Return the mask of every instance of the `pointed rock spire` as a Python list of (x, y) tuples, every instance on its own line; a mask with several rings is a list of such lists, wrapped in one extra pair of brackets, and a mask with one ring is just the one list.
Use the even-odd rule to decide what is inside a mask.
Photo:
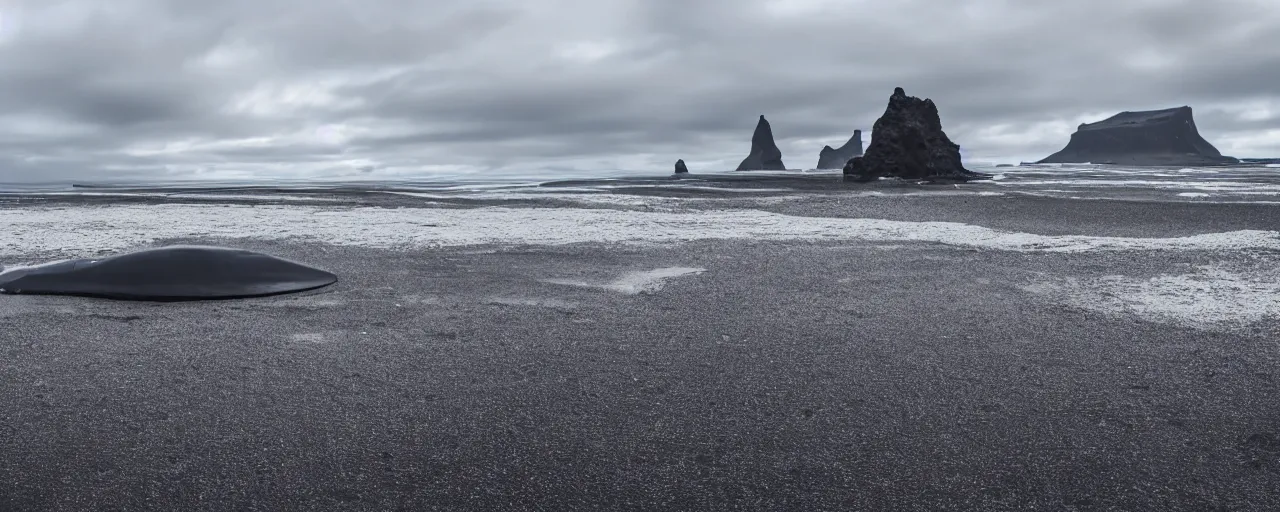
[(761, 114), (756, 128), (753, 134), (750, 153), (735, 170), (785, 170), (786, 168), (782, 160), (781, 152), (774, 140), (770, 124)]

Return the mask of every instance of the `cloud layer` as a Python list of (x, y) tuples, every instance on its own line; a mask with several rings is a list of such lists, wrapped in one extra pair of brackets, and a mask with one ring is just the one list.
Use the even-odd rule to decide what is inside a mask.
[(811, 167), (824, 144), (839, 145), (857, 127), (869, 131), (895, 85), (939, 103), (945, 129), (972, 159), (1035, 159), (1061, 148), (1076, 125), (1121, 111), (1192, 105), (1202, 134), (1228, 155), (1280, 156), (1280, 4), (1267, 0), (1014, 1), (708, 0), (233, 0), (194, 2), (183, 0), (0, 0), (0, 181), (159, 176), (301, 177), (315, 174), (404, 176), (441, 170), (544, 169), (622, 169), (665, 172), (680, 157), (696, 170), (731, 168), (745, 155), (757, 115), (768, 116), (789, 167)]

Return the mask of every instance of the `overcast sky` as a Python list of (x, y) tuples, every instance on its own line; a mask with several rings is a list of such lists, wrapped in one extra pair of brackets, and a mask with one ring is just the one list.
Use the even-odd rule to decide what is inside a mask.
[(1265, 0), (0, 0), (0, 181), (122, 176), (145, 173), (295, 177), (311, 173), (397, 176), (430, 170), (557, 169), (620, 169), (667, 172), (679, 157), (693, 170), (729, 170), (745, 156), (758, 114), (769, 118), (788, 168), (811, 168), (824, 144), (839, 146), (858, 128), (869, 132), (895, 86), (938, 103), (944, 128), (971, 161), (1038, 159), (1064, 146), (1077, 123), (1098, 120), (1116, 112), (1191, 105), (1202, 135), (1227, 155), (1280, 157), (1280, 2)]

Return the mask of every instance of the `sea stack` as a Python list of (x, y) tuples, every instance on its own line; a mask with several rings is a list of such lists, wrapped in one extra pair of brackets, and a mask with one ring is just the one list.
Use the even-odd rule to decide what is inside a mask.
[(1219, 165), (1239, 163), (1235, 158), (1224, 156), (1198, 133), (1193, 118), (1192, 110), (1188, 105), (1175, 108), (1147, 111), (1125, 111), (1099, 122), (1080, 124), (1064, 149), (1036, 163), (1084, 163), (1141, 166), (1194, 166)]
[(853, 157), (863, 155), (863, 142), (861, 136), (861, 130), (855, 130), (853, 137), (838, 149), (834, 149), (829, 146), (824, 146), (820, 153), (816, 169), (840, 169)]
[(770, 125), (762, 114), (752, 137), (750, 154), (743, 160), (736, 170), (740, 171), (749, 170), (785, 170), (786, 168), (782, 161), (781, 151), (775, 143)]
[(675, 164), (675, 168), (674, 172), (677, 174), (688, 173), (688, 170), (685, 163), (682, 159), (678, 159)]
[(903, 88), (897, 87), (890, 99), (886, 111), (873, 125), (872, 139), (864, 155), (850, 159), (843, 168), (844, 174), (858, 180), (868, 181), (881, 177), (895, 177), (907, 179), (962, 181), (989, 177), (966, 169), (962, 165), (958, 144), (952, 143), (942, 130), (937, 108), (931, 100), (907, 96)]

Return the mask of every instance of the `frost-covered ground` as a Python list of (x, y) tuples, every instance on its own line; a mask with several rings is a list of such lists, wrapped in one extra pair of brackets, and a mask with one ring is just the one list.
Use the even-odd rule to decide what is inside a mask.
[[(1082, 254), (1113, 252), (1159, 253), (1192, 252), (1207, 255), (1203, 266), (1140, 278), (1117, 275), (1082, 280), (1076, 276), (1053, 276), (1026, 286), (1025, 290), (1088, 308), (1198, 324), (1214, 324), (1223, 321), (1257, 321), (1280, 315), (1278, 264), (1270, 255), (1231, 265), (1216, 265), (1214, 253), (1230, 259), (1246, 254), (1280, 255), (1280, 232), (1269, 229), (1239, 229), (1178, 236), (1107, 236), (1064, 234), (1049, 235), (959, 222), (898, 220), (786, 214), (751, 208), (684, 208), (653, 211), (602, 208), (489, 206), (470, 208), (395, 207), (168, 203), (164, 204), (68, 205), (0, 208), (0, 222), (7, 230), (0, 242), (0, 263), (13, 267), (41, 262), (38, 258), (96, 257), (182, 238), (201, 238), (294, 241), (361, 247), (409, 250), (487, 245), (672, 244), (709, 240), (736, 240), (785, 243), (920, 243), (983, 251)], [(670, 204), (670, 197), (624, 196), (612, 205)]]
[(0, 208), (0, 220), (8, 230), (0, 245), (0, 256), (49, 253), (90, 254), (122, 250), (170, 238), (201, 237), (315, 241), (333, 244), (385, 248), (448, 247), (487, 244), (666, 243), (701, 240), (927, 242), (967, 248), (1031, 252), (1060, 252), (1190, 250), (1233, 251), (1253, 249), (1280, 250), (1280, 232), (1269, 230), (1242, 230), (1175, 237), (1115, 237), (1072, 235), (1049, 236), (952, 222), (909, 222), (868, 218), (840, 218), (788, 215), (756, 210), (703, 210), (687, 212), (643, 212), (604, 209), (491, 207), (468, 209), (274, 206), (165, 204), (76, 207)]

